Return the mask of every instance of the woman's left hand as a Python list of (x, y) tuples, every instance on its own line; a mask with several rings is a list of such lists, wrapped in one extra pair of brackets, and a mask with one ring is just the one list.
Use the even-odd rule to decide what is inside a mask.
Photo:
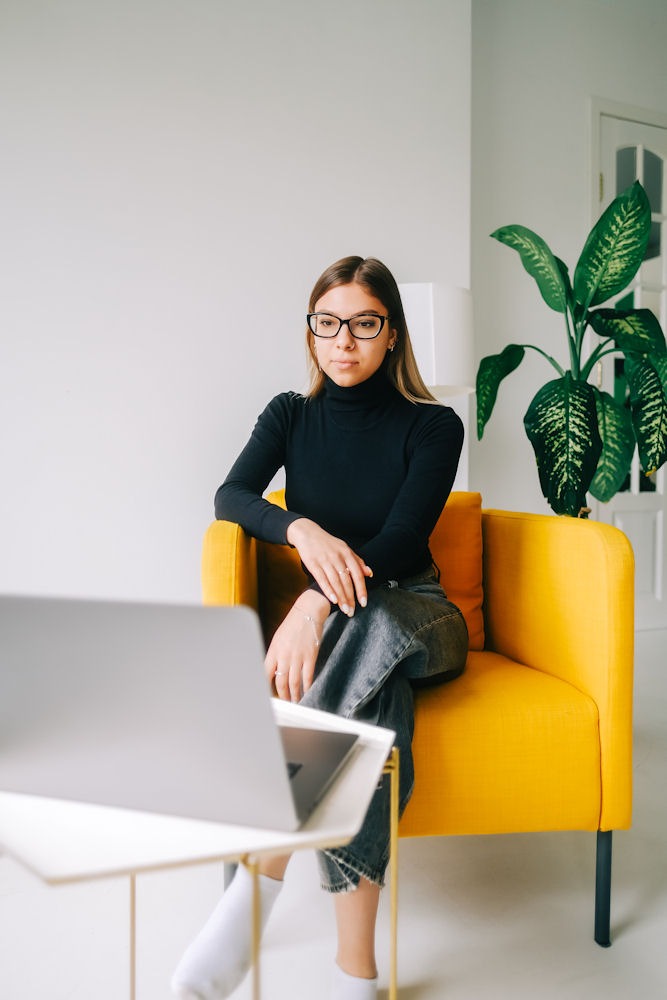
[(312, 684), (324, 623), (330, 612), (330, 602), (316, 591), (307, 591), (300, 595), (273, 636), (265, 658), (265, 670), (268, 680), (274, 682), (277, 694), (283, 700), (298, 702)]

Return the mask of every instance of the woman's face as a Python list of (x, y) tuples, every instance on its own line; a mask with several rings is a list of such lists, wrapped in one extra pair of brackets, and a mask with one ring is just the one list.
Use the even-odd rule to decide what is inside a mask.
[[(366, 381), (379, 369), (389, 348), (396, 342), (396, 331), (385, 322), (378, 336), (369, 340), (357, 339), (351, 335), (348, 325), (343, 325), (336, 336), (330, 339), (313, 336), (318, 363), (325, 374), (341, 387), (351, 387)], [(316, 303), (313, 312), (325, 312), (345, 320), (367, 312), (385, 317), (388, 311), (383, 303), (362, 286), (356, 283), (331, 287)]]

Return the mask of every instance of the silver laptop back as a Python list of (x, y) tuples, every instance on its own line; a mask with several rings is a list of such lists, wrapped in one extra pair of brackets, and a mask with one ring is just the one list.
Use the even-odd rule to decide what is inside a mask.
[(23, 597), (0, 597), (0, 789), (244, 825), (290, 830), (298, 827), (280, 740), (263, 671), (263, 645), (257, 618), (249, 609), (148, 604)]

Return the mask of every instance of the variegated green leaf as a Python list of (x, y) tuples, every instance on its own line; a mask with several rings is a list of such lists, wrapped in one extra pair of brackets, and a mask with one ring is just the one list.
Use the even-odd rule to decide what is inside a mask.
[(588, 322), (601, 337), (613, 339), (620, 350), (641, 353), (649, 353), (665, 348), (665, 338), (659, 323), (652, 311), (648, 309), (627, 310), (599, 309), (588, 313)]
[(618, 492), (629, 472), (635, 446), (635, 440), (630, 412), (626, 407), (617, 403), (609, 393), (594, 390), (595, 394), (598, 427), (602, 441), (602, 450), (595, 474), (590, 486), (590, 491), (595, 498), (606, 503)]
[(567, 291), (559, 265), (547, 244), (542, 238), (531, 230), (520, 225), (509, 225), (494, 231), (491, 237), (516, 250), (520, 255), (524, 268), (534, 278), (545, 301), (549, 307), (559, 312), (565, 312), (567, 303)]
[(652, 354), (650, 359), (661, 381), (662, 386), (667, 398), (667, 350), (660, 350)]
[(582, 507), (586, 507), (586, 494), (594, 475), (601, 452), (602, 444), (598, 429), (594, 390), (587, 382), (575, 381), (568, 371), (563, 378), (551, 381), (541, 388), (532, 401), (524, 418), (524, 426), (535, 453), (542, 492), (556, 514), (578, 515)]
[(651, 213), (648, 199), (640, 183), (637, 181), (616, 198), (603, 214), (589, 235), (575, 270), (574, 289), (576, 300), (587, 307), (602, 303), (625, 288), (635, 275), (644, 257), (650, 233)]
[(630, 398), (634, 431), (639, 451), (639, 456), (642, 467), (646, 473), (650, 474), (661, 466), (667, 458), (667, 354), (654, 354), (645, 356), (626, 356), (625, 372), (630, 388)]
[(480, 363), (477, 375), (476, 384), (477, 414), (477, 429), (478, 439), (482, 439), (484, 428), (490, 417), (495, 403), (500, 382), (509, 374), (516, 369), (523, 359), (525, 351), (522, 346), (509, 344), (500, 354), (484, 357)]

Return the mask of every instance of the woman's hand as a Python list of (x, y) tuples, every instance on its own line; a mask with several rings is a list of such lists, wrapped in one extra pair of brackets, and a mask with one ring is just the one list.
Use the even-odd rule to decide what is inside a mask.
[(287, 541), (297, 549), (302, 562), (331, 603), (337, 604), (342, 612), (351, 617), (357, 602), (364, 608), (367, 601), (366, 578), (372, 576), (372, 571), (347, 543), (329, 533), (307, 518), (299, 518), (290, 525), (287, 531)]
[(265, 660), (265, 670), (268, 680), (274, 682), (278, 696), (283, 700), (298, 702), (312, 684), (324, 623), (330, 612), (330, 603), (323, 595), (311, 590), (300, 595), (273, 636)]

